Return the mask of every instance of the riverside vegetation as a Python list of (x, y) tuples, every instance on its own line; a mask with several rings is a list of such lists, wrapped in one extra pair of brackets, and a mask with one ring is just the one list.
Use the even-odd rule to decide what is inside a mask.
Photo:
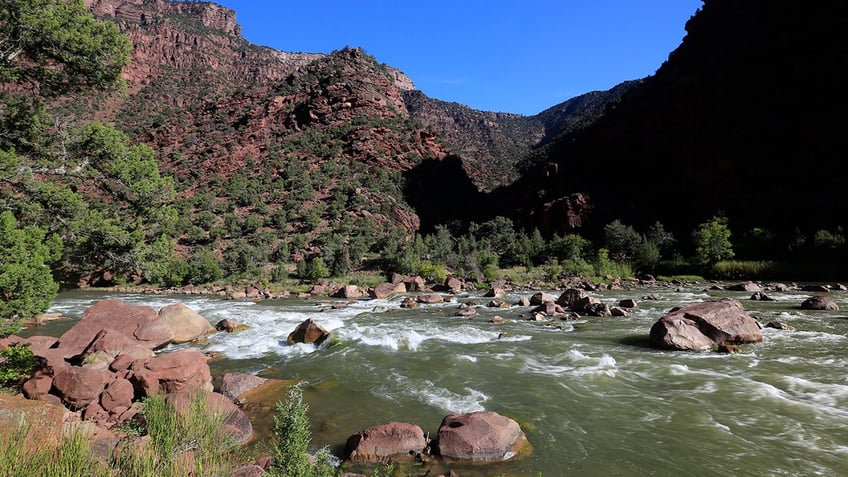
[[(148, 477), (223, 476), (250, 459), (248, 454), (228, 439), (222, 427), (227, 416), (210, 408), (203, 393), (197, 393), (191, 399), (188, 409), (179, 412), (164, 396), (156, 395), (144, 399), (143, 419), (134, 421), (120, 429), (126, 443), (112, 460), (99, 459), (91, 446), (91, 438), (82, 427), (74, 427), (59, 436), (47, 436), (32, 432), (40, 424), (27, 415), (0, 410), (0, 474), (10, 477), (38, 476), (55, 477), (89, 476), (94, 477)], [(275, 417), (272, 465), (266, 473), (270, 476), (329, 477), (340, 473), (326, 449), (319, 450), (313, 463), (308, 453), (311, 436), (307, 414), (308, 409), (299, 386), (291, 386), (286, 400), (278, 403)], [(142, 436), (149, 436), (145, 445), (136, 445), (135, 440)], [(376, 468), (372, 475), (378, 476), (391, 465)]]
[[(356, 192), (359, 187), (397, 198), (402, 178), (399, 172), (345, 160), (327, 161), (322, 168), (309, 170), (287, 156), (296, 150), (335, 158), (331, 138), (366, 123), (389, 129), (402, 127), (399, 121), (358, 118), (345, 131), (307, 133), (271, 153), (279, 178), (275, 183), (239, 173), (229, 180), (227, 196), (205, 193), (179, 195), (188, 184), (160, 172), (154, 150), (111, 125), (62, 114), (54, 106), (60, 98), (65, 107), (95, 92), (120, 93), (126, 87), (120, 73), (130, 60), (130, 42), (113, 24), (96, 20), (80, 1), (4, 0), (0, 3), (0, 77), (5, 85), (0, 94), (0, 306), (0, 338), (17, 332), (22, 320), (47, 310), (61, 287), (96, 278), (110, 284), (137, 283), (173, 288), (188, 284), (249, 282), (266, 286), (293, 287), (327, 278), (366, 285), (373, 276), (392, 272), (419, 275), (438, 283), (451, 274), (469, 278), (482, 287), (500, 279), (516, 283), (555, 282), (575, 276), (600, 280), (641, 274), (670, 275), (690, 274), (714, 278), (838, 280), (848, 251), (842, 228), (780, 235), (764, 227), (732, 231), (733, 224), (720, 214), (706, 219), (687, 238), (675, 237), (659, 222), (642, 231), (616, 220), (591, 239), (576, 233), (544, 237), (538, 230), (522, 230), (502, 216), (483, 222), (439, 224), (429, 233), (410, 232), (393, 223), (372, 218), (389, 212), (391, 201), (372, 203)], [(0, 471), (17, 475), (116, 475), (183, 475), (189, 467), (200, 475), (212, 475), (229, 465), (218, 434), (219, 418), (198, 408), (178, 419), (167, 403), (154, 397), (145, 402), (146, 427), (125, 432), (146, 432), (154, 443), (147, 451), (107, 465), (91, 459), (84, 432), (72, 432), (60, 441), (26, 442), (20, 438), (37, 424), (12, 416), (0, 435)], [(278, 407), (276, 460), (300, 468), (309, 437), (304, 429), (305, 409), (296, 393)], [(0, 381), (11, 387), (33, 367), (26, 349), (12, 346), (0, 352)], [(183, 461), (176, 450), (208, 445), (210, 450)], [(330, 475), (319, 457), (315, 475)], [(328, 197), (317, 197), (316, 190), (330, 190)], [(323, 188), (341, 182), (345, 187)]]
[[(156, 151), (111, 125), (95, 121), (69, 106), (85, 101), (95, 92), (118, 94), (127, 88), (120, 72), (130, 61), (130, 42), (113, 23), (97, 21), (79, 1), (6, 0), (0, 18), (0, 33), (11, 40), (0, 62), (0, 74), (6, 87), (0, 94), (0, 285), (0, 335), (14, 332), (20, 320), (47, 310), (60, 287), (134, 284), (167, 287), (213, 283), (244, 283), (283, 288), (331, 277), (343, 282), (365, 281), (370, 275), (396, 272), (439, 281), (452, 274), (485, 285), (497, 279), (524, 282), (575, 277), (696, 274), (709, 278), (730, 279), (837, 280), (848, 249), (841, 227), (808, 232), (779, 233), (766, 227), (734, 230), (732, 220), (719, 214), (707, 218), (685, 237), (673, 235), (669, 224), (656, 223), (641, 230), (615, 219), (597, 232), (543, 235), (537, 230), (523, 230), (507, 217), (433, 224), (426, 230), (410, 230), (388, 216), (415, 216), (401, 193), (404, 178), (398, 170), (348, 159), (335, 142), (365, 125), (402, 133), (406, 119), (358, 117), (329, 129), (309, 129), (270, 148), (261, 165), (255, 158), (211, 189), (162, 173)], [(344, 54), (326, 57), (321, 66), (306, 70), (304, 78), (343, 70)], [(322, 158), (316, 165), (301, 159), (308, 156)], [(273, 174), (255, 173), (267, 167)]]

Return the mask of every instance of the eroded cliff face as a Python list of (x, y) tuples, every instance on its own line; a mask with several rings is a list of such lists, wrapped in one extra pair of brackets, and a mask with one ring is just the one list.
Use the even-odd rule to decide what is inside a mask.
[(200, 2), (172, 2), (164, 0), (86, 0), (86, 5), (98, 17), (114, 21), (131, 40), (133, 45), (132, 63), (125, 73), (130, 82), (130, 86), (137, 89), (172, 69), (191, 71), (206, 68), (218, 72), (235, 83), (274, 81), (282, 80), (298, 68), (325, 55), (305, 53), (286, 53), (269, 48), (252, 45), (241, 36), (241, 27), (236, 21), (236, 11), (212, 3)]

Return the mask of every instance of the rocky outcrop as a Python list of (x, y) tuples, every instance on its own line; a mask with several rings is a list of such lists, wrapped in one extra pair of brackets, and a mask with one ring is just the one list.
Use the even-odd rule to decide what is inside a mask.
[[(206, 394), (210, 410), (224, 415), (226, 431), (239, 442), (247, 441), (252, 433), (250, 422), (241, 410), (229, 399), (213, 391), (212, 379), (206, 356), (197, 349), (189, 348), (155, 356), (153, 349), (172, 342), (175, 335), (156, 311), (149, 307), (128, 305), (119, 300), (104, 300), (89, 307), (78, 322), (58, 339), (37, 336), (26, 338), (12, 336), (1, 341), (2, 348), (13, 345), (28, 346), (40, 364), (28, 380), (22, 383), (21, 389), (28, 398), (51, 402), (68, 413), (74, 413), (108, 435), (109, 431), (138, 414), (141, 399), (154, 395), (163, 395), (173, 403), (184, 402), (198, 393)], [(161, 316), (198, 318), (205, 325), (197, 328), (204, 331), (210, 326), (207, 320), (184, 306), (170, 306)]]
[(759, 342), (763, 339), (760, 324), (744, 311), (742, 304), (735, 299), (726, 298), (698, 303), (676, 308), (656, 322), (650, 330), (650, 343), (657, 347), (668, 349), (701, 351), (716, 348), (721, 345)]

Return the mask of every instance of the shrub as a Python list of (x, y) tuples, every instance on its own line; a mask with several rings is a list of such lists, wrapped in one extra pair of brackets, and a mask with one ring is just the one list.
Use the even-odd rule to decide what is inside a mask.
[(37, 364), (37, 360), (30, 350), (28, 345), (20, 345), (14, 344), (0, 352), (0, 385), (6, 386), (11, 384), (14, 385), (24, 378), (28, 378)]
[(292, 476), (305, 477), (319, 477), (335, 475), (335, 470), (331, 463), (332, 457), (326, 448), (320, 450), (317, 454), (314, 465), (309, 462), (310, 457), (308, 452), (312, 437), (307, 416), (308, 406), (303, 400), (302, 389), (298, 386), (292, 386), (289, 391), (285, 402), (277, 402), (274, 420), (273, 433), (275, 440), (273, 452), (273, 458), (269, 473), (272, 477)]

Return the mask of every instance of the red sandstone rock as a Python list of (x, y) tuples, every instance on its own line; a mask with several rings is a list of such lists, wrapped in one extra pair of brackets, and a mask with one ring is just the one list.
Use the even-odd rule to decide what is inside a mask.
[(491, 411), (480, 411), (476, 412), (449, 415), (444, 418), (439, 428), (436, 444), (437, 453), (444, 458), (449, 460), (480, 463), (505, 461), (516, 457), (521, 449), (527, 442), (526, 437), (518, 424), (513, 420)]
[(359, 462), (386, 462), (390, 460), (407, 459), (412, 459), (421, 454), (427, 445), (427, 440), (423, 431), (418, 425), (398, 422), (392, 422), (368, 428), (353, 435), (347, 440), (345, 454), (349, 460)]

